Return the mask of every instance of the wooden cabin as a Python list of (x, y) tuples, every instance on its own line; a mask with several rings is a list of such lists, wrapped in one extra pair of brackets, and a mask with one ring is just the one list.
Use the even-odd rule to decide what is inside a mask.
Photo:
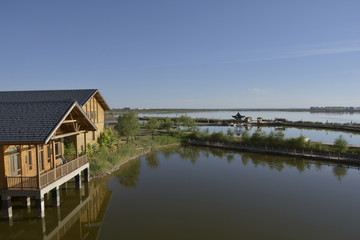
[[(86, 155), (86, 145), (89, 133), (96, 132), (98, 128), (89, 115), (83, 110), (86, 103), (82, 106), (74, 99), (66, 100), (54, 100), (46, 99), (45, 101), (27, 100), (25, 94), (21, 100), (15, 98), (13, 102), (3, 100), (0, 93), (0, 193), (2, 201), (2, 207), (3, 217), (12, 218), (12, 207), (11, 198), (15, 196), (25, 198), (28, 206), (30, 202), (30, 197), (35, 197), (38, 217), (45, 217), (44, 195), (51, 192), (53, 199), (53, 204), (57, 206), (60, 204), (59, 193), (59, 186), (75, 177), (77, 188), (81, 188), (81, 174), (83, 173), (85, 182), (89, 180), (89, 164)], [(64, 141), (72, 142), (75, 146), (79, 146), (80, 138), (83, 145), (83, 152), (76, 151), (75, 155), (71, 158), (64, 158)], [(95, 97), (96, 93), (91, 98)]]
[(10, 91), (0, 92), (0, 102), (29, 102), (48, 101), (52, 101), (75, 100), (85, 113), (88, 117), (94, 124), (98, 130), (86, 131), (86, 138), (82, 138), (84, 137), (79, 135), (73, 136), (77, 138), (76, 143), (76, 147), (78, 154), (80, 154), (85, 151), (86, 144), (91, 144), (96, 143), (100, 133), (104, 130), (105, 126), (105, 111), (110, 110), (108, 105), (97, 89), (78, 89), (74, 90), (50, 90), (28, 91)]

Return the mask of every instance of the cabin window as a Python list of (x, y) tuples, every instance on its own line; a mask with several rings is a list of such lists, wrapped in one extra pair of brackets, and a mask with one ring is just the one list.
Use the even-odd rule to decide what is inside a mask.
[(60, 158), (62, 154), (62, 145), (61, 140), (57, 140), (55, 143), (55, 156), (56, 158)]
[(28, 166), (29, 170), (32, 170), (33, 166), (32, 165), (32, 152), (31, 150), (32, 148), (29, 144), (27, 148), (26, 160), (25, 160)]
[(43, 145), (40, 145), (39, 148), (39, 153), (40, 169), (41, 171), (45, 169), (44, 162), (44, 149)]
[(9, 152), (10, 158), (10, 162), (11, 176), (16, 176), (20, 174), (21, 172), (21, 164), (20, 153), (20, 149), (17, 145), (16, 147), (10, 147)]
[(97, 117), (97, 112), (95, 111), (91, 111), (90, 113), (90, 117), (93, 122), (95, 122)]
[(51, 144), (47, 145), (47, 157), (48, 163), (51, 163), (51, 150), (50, 145)]
[(95, 141), (95, 131), (92, 131), (92, 140)]

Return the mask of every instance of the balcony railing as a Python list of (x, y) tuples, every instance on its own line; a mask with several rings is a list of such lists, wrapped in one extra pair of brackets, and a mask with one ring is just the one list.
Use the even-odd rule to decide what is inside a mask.
[(88, 162), (87, 156), (83, 155), (78, 158), (56, 167), (55, 169), (52, 169), (40, 174), (40, 178), (38, 181), (38, 176), (27, 177), (25, 176), (14, 176), (16, 177), (10, 176), (6, 177), (6, 183), (7, 189), (12, 190), (30, 190), (41, 189), (58, 180), (84, 165)]

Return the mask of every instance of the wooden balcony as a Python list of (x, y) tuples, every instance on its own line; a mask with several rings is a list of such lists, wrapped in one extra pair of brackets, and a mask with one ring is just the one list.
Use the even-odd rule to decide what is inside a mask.
[(8, 190), (38, 190), (42, 189), (55, 182), (64, 178), (83, 166), (88, 163), (88, 160), (86, 154), (75, 159), (43, 173), (39, 176), (33, 176), (29, 177), (25, 176), (16, 176), (14, 177), (10, 176), (6, 177), (6, 185)]

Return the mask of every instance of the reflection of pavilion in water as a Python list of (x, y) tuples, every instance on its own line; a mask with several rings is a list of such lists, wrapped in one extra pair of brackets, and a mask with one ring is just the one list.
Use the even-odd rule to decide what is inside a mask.
[(9, 227), (1, 228), (0, 239), (14, 238), (19, 239), (97, 239), (100, 232), (101, 226), (109, 203), (113, 192), (107, 190), (106, 181), (93, 181), (80, 190), (71, 189), (71, 184), (68, 184), (69, 188), (62, 189), (61, 194), (67, 196), (59, 207), (48, 208), (46, 216), (42, 219), (34, 218), (28, 218), (30, 209), (23, 209), (19, 212), (24, 218), (18, 217), (13, 222), (3, 222), (0, 224), (9, 224)]

